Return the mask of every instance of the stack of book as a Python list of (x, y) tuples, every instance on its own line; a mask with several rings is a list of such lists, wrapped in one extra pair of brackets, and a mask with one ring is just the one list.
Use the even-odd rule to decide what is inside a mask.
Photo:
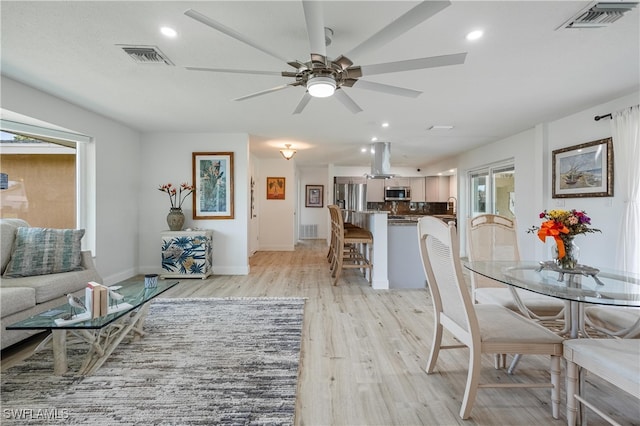
[(109, 292), (106, 286), (93, 282), (89, 282), (85, 291), (85, 305), (92, 318), (97, 318), (108, 314), (109, 304)]

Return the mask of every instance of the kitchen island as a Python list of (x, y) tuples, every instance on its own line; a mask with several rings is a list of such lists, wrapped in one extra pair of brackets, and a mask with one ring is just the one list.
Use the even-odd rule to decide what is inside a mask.
[(370, 231), (373, 237), (373, 250), (371, 262), (373, 266), (372, 271), (372, 288), (377, 289), (389, 289), (388, 270), (388, 261), (387, 257), (388, 253), (387, 243), (388, 225), (388, 212), (384, 211), (355, 211), (350, 210), (346, 211), (347, 220), (356, 225), (364, 228)]
[[(417, 221), (426, 215), (419, 215), (411, 214), (409, 215), (389, 215), (388, 226), (388, 270), (389, 288), (395, 289), (404, 288), (427, 288), (426, 278), (419, 251), (417, 228)], [(434, 214), (433, 216), (438, 218), (446, 222), (451, 221), (456, 221), (456, 216), (447, 214)]]
[[(373, 259), (372, 288), (377, 289), (403, 289), (426, 288), (426, 280), (420, 256), (417, 232), (417, 222), (422, 215), (392, 215), (385, 211), (355, 211), (349, 210), (345, 212), (349, 221), (370, 231), (373, 236)], [(432, 215), (447, 222), (451, 220), (455, 221), (457, 216), (441, 214), (443, 215)]]
[(395, 289), (404, 288), (426, 288), (426, 278), (419, 251), (417, 225), (418, 217), (414, 220), (389, 219), (388, 226), (388, 272), (389, 288)]

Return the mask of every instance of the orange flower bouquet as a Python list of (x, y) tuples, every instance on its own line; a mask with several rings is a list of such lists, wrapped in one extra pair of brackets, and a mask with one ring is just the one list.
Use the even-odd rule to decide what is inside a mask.
[(538, 216), (545, 221), (539, 226), (534, 226), (527, 230), (528, 233), (536, 232), (540, 240), (544, 242), (548, 236), (555, 240), (557, 249), (556, 262), (559, 266), (565, 269), (574, 269), (578, 263), (578, 249), (573, 240), (576, 235), (597, 232), (602, 232), (598, 229), (590, 227), (591, 223), (591, 218), (587, 216), (586, 211), (573, 210), (556, 210), (544, 211)]

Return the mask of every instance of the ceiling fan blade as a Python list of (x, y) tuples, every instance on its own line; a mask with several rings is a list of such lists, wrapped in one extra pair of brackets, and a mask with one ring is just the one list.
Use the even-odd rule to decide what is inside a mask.
[(289, 65), (299, 70), (302, 69), (306, 68), (306, 64), (296, 60), (295, 60), (287, 62)]
[(324, 27), (324, 22), (322, 2), (318, 1), (303, 1), (303, 6), (306, 24), (309, 40), (311, 53), (319, 54), (326, 57), (326, 51)]
[(334, 63), (338, 65), (344, 70), (345, 70), (353, 65), (353, 62), (348, 58), (343, 55), (340, 55), (339, 57), (333, 60), (333, 64)]
[(334, 95), (338, 101), (342, 103), (345, 107), (355, 114), (361, 112), (362, 110), (345, 92), (345, 91), (341, 89), (337, 89), (334, 93)]
[(294, 85), (295, 84), (285, 84), (287, 85), (282, 85), (258, 92), (257, 92), (234, 99), (236, 101), (240, 101), (267, 94), (281, 90), (285, 89)]
[(262, 75), (269, 75), (280, 76), (283, 74), (280, 72), (269, 71), (249, 70), (227, 69), (215, 68), (193, 67), (185, 67), (185, 69), (192, 71), (205, 71), (210, 72), (233, 73), (243, 74)]
[(218, 22), (192, 9), (189, 9), (183, 13), (189, 17), (204, 24), (237, 40), (263, 52), (275, 58), (288, 63), (288, 60), (283, 56), (267, 48), (262, 46), (257, 42)]
[(295, 109), (292, 114), (300, 114), (309, 102), (311, 100), (312, 96), (307, 92), (306, 91), (303, 97), (300, 101)]
[(359, 45), (343, 55), (350, 58), (358, 58), (366, 53), (377, 49), (439, 12), (452, 4), (448, 1), (424, 1), (419, 4), (395, 20)]
[(423, 92), (410, 89), (403, 88), (389, 85), (361, 80), (357, 80), (352, 86), (352, 87), (386, 93), (394, 95), (409, 97), (414, 98), (418, 97)]
[(438, 56), (408, 60), (371, 65), (361, 66), (362, 71), (362, 75), (367, 76), (371, 75), (405, 71), (445, 66), (463, 64), (465, 60), (467, 53), (463, 53)]

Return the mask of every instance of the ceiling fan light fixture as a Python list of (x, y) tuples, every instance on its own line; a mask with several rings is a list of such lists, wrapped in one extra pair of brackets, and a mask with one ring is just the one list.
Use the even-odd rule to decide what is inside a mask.
[(309, 79), (306, 86), (309, 94), (314, 97), (323, 98), (332, 96), (335, 91), (336, 87), (336, 80), (330, 77), (319, 76), (317, 77), (313, 77)]
[(291, 144), (285, 144), (285, 149), (281, 149), (280, 152), (283, 157), (287, 160), (289, 160), (295, 155), (297, 151), (295, 149), (291, 149)]
[(160, 32), (165, 36), (169, 38), (175, 38), (177, 35), (177, 31), (174, 29), (170, 27), (165, 26), (160, 28)]
[(475, 30), (468, 33), (465, 38), (470, 41), (472, 41), (480, 39), (483, 35), (483, 31), (481, 30)]

